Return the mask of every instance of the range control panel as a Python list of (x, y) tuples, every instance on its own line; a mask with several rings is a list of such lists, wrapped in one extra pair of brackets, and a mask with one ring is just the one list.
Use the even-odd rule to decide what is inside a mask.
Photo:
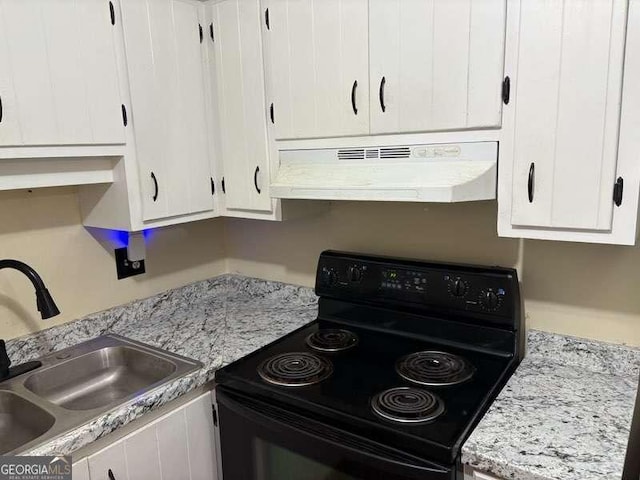
[(435, 309), (456, 312), (478, 313), (485, 317), (495, 317), (498, 323), (504, 323), (497, 318), (512, 318), (519, 310), (520, 299), (517, 272), (512, 269), (426, 262), (359, 255), (329, 251), (321, 255), (318, 266), (316, 282), (316, 293), (321, 296), (357, 302), (377, 303), (383, 305), (403, 304), (426, 310)]

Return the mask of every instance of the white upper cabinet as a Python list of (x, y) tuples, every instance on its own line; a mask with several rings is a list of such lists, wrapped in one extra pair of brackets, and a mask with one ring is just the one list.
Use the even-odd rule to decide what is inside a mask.
[(269, 115), (273, 117), (275, 139), (283, 139), (344, 136), (369, 133), (368, 8), (368, 0), (333, 0), (311, 1), (289, 0), (263, 0), (264, 43), (267, 54), (267, 72), (270, 109)]
[(216, 130), (212, 132), (220, 146), (224, 179), (224, 201), (227, 209), (265, 211), (271, 210), (272, 204), (268, 191), (270, 178), (269, 149), (267, 125), (261, 28), (261, 8), (258, 0), (225, 0), (208, 6), (212, 18), (213, 40), (210, 47), (214, 50), (210, 58), (214, 62), (212, 84), (216, 90), (213, 96), (215, 113), (218, 117)]
[(201, 20), (202, 6), (200, 2), (188, 0), (121, 0), (128, 74), (132, 102), (130, 114), (135, 134), (136, 155), (141, 185), (143, 217), (146, 221), (213, 210), (213, 200), (211, 188), (211, 156), (207, 128), (207, 116), (205, 86), (204, 28)]
[(9, 147), (35, 146), (112, 145), (126, 143), (121, 106), (115, 46), (115, 32), (108, 0), (0, 0), (0, 146)]
[[(371, 133), (423, 132), (493, 127), (501, 126), (502, 103), (501, 98), (504, 59), (506, 0), (369, 0), (369, 12)], [(530, 2), (533, 9), (541, 2), (537, 0)]]
[(603, 231), (611, 231), (614, 206), (613, 195), (617, 165), (627, 14), (627, 0), (587, 0), (537, 1), (513, 2), (514, 25), (518, 25), (513, 40), (513, 63), (506, 73), (512, 76), (512, 103), (505, 107), (509, 112), (505, 121), (505, 140), (501, 149), (501, 182), (511, 182), (511, 191), (505, 186), (504, 194), (511, 197), (511, 210), (503, 212), (501, 222), (517, 227), (545, 227), (551, 229)]

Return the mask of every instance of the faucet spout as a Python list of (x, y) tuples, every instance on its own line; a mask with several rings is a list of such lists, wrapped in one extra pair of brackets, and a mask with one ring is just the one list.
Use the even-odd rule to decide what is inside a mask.
[(37, 308), (41, 314), (42, 319), (47, 319), (58, 315), (60, 312), (52, 297), (39, 274), (30, 266), (17, 260), (9, 259), (0, 260), (0, 269), (7, 268), (11, 268), (20, 271), (30, 280), (34, 287), (36, 295)]

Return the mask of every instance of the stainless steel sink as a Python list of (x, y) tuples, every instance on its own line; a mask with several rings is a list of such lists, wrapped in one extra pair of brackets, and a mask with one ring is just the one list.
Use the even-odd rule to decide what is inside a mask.
[(17, 453), (24, 451), (75, 428), (152, 390), (201, 368), (200, 362), (159, 349), (116, 335), (111, 334), (94, 339), (40, 358), (42, 365), (39, 369), (0, 383), (0, 454)]
[(55, 418), (50, 413), (31, 402), (9, 391), (0, 391), (0, 454), (10, 451), (39, 437), (49, 430), (55, 422)]
[(170, 376), (178, 369), (176, 364), (155, 354), (126, 346), (111, 346), (75, 358), (69, 361), (31, 375), (24, 383), (25, 387), (35, 394), (68, 410), (89, 410), (111, 404)]

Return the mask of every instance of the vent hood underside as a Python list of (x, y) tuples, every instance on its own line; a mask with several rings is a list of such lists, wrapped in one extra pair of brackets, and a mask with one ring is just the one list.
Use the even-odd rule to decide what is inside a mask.
[(496, 199), (498, 142), (474, 142), (458, 144), (419, 145), (338, 149), (292, 150), (280, 150), (280, 163), (271, 187), (271, 196), (275, 198), (288, 199), (353, 200), (427, 202), (457, 202)]

